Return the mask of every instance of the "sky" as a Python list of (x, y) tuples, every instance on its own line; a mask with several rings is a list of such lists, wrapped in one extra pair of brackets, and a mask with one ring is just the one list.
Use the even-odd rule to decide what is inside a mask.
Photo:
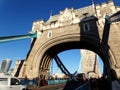
[[(43, 19), (44, 19), (46, 22), (49, 18), (52, 10), (52, 15), (59, 14), (60, 11), (65, 9), (66, 8), (71, 8), (73, 7), (75, 9), (91, 5), (91, 0), (0, 0), (0, 37), (6, 36), (19, 35), (23, 34), (27, 34), (31, 31), (33, 22), (38, 20)], [(15, 63), (17, 59), (25, 59), (28, 52), (30, 48), (30, 45), (31, 39), (23, 39), (25, 40), (21, 40), (9, 42), (4, 42), (0, 43), (0, 61), (1, 63), (3, 59), (11, 59), (12, 61), (12, 66), (10, 67), (14, 67)], [(78, 68), (80, 61), (81, 56), (80, 55), (80, 51), (78, 50), (72, 50), (68, 51), (65, 51), (60, 53), (59, 56), (62, 61), (68, 69), (72, 72), (73, 72)], [(109, 0), (95, 0), (95, 4), (99, 4), (102, 2), (106, 2)], [(120, 0), (114, 0), (115, 4), (120, 6)], [(69, 63), (68, 65), (68, 61), (69, 59)], [(54, 66), (56, 67), (55, 64)]]

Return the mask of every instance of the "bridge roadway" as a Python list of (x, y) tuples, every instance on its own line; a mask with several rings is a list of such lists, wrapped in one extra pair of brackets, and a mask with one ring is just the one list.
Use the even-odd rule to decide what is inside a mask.
[(63, 89), (65, 85), (66, 84), (57, 84), (55, 85), (51, 85), (39, 87), (29, 87), (28, 90), (63, 90)]

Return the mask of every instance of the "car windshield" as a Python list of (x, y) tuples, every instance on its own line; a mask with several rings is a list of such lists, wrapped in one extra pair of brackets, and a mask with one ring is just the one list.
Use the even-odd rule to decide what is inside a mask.
[(8, 85), (8, 79), (6, 78), (0, 78), (0, 85)]

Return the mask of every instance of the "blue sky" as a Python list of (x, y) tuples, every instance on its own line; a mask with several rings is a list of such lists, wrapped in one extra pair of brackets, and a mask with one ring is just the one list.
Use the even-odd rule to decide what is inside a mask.
[[(26, 34), (31, 31), (32, 27), (32, 23), (37, 20), (44, 19), (46, 22), (49, 18), (51, 10), (53, 15), (58, 14), (60, 10), (64, 10), (65, 8), (69, 8), (74, 7), (74, 9), (75, 9), (91, 5), (91, 0), (0, 0), (0, 37), (4, 36), (13, 35)], [(30, 39), (25, 39), (23, 40), (15, 41), (4, 43), (0, 43), (0, 62), (4, 59), (6, 59), (7, 58), (12, 60), (12, 67), (13, 67), (16, 60), (17, 59), (22, 59), (26, 58), (26, 56), (30, 48)], [(60, 57), (68, 69), (72, 72), (78, 68), (80, 58), (80, 54), (79, 50), (69, 50), (71, 51), (66, 51), (63, 53), (59, 54)], [(97, 4), (109, 0), (95, 0), (96, 5)], [(120, 7), (120, 0), (114, 0), (116, 5), (119, 5)], [(68, 60), (70, 61), (68, 65)], [(77, 61), (72, 61), (75, 60)]]

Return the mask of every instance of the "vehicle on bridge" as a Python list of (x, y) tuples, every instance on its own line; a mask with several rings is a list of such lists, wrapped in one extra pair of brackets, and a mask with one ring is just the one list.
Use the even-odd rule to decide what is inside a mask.
[(21, 82), (18, 78), (10, 76), (0, 76), (0, 90), (27, 90), (27, 87), (21, 83)]

